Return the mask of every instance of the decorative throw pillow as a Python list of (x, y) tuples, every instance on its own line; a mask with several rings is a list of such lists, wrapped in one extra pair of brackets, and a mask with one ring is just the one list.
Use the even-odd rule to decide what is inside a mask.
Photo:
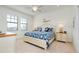
[(45, 32), (49, 32), (53, 31), (53, 28), (46, 27), (45, 30)]
[(43, 28), (39, 27), (38, 26), (37, 31), (42, 31), (42, 29)]
[(49, 28), (49, 31), (53, 31), (53, 28)]
[(49, 28), (47, 26), (45, 29), (45, 32), (48, 32), (49, 30)]

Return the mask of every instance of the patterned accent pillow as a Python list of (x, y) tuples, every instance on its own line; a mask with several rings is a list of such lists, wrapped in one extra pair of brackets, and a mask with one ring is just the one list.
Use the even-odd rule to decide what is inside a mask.
[(53, 28), (49, 28), (49, 32), (54, 30), (53, 29)]
[(42, 29), (43, 28), (39, 27), (38, 26), (37, 31), (42, 31)]
[(45, 32), (48, 32), (49, 30), (49, 28), (47, 26), (45, 29)]
[(45, 30), (45, 32), (49, 32), (53, 31), (53, 28), (46, 27)]

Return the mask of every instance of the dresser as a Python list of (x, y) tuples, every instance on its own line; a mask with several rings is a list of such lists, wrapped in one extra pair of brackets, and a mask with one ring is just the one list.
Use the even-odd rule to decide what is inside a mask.
[(56, 41), (64, 42), (68, 42), (68, 38), (67, 33), (62, 33), (64, 32), (60, 33), (61, 32), (56, 32)]

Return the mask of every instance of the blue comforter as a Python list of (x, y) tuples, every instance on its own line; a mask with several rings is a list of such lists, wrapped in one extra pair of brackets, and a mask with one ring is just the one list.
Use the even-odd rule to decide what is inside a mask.
[(41, 39), (49, 41), (49, 40), (53, 38), (55, 34), (53, 33), (55, 32), (46, 32), (40, 31), (42, 32), (36, 31), (32, 32), (27, 32), (26, 31), (25, 36), (28, 36)]

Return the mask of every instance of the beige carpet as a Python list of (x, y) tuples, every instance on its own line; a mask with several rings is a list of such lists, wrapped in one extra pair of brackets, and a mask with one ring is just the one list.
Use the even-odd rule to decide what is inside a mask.
[(0, 39), (0, 53), (14, 53), (15, 52), (15, 48), (16, 44), (15, 46), (16, 40), (16, 38), (14, 37), (3, 37), (1, 38)]
[(71, 43), (65, 43), (54, 41), (51, 45), (47, 50), (43, 50), (43, 49), (37, 47), (30, 44), (26, 43), (21, 39), (17, 39), (16, 42), (16, 52), (19, 53), (71, 53), (75, 52), (74, 48)]

